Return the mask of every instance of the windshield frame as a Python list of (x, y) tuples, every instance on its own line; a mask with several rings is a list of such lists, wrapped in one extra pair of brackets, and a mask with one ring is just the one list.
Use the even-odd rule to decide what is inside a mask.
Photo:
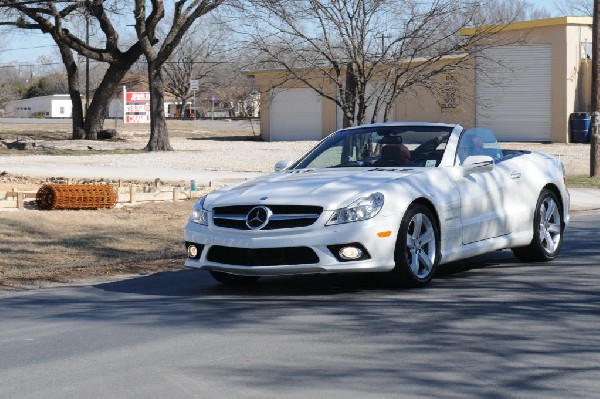
[[(289, 166), (286, 170), (309, 169), (318, 169), (348, 167), (377, 167), (375, 156), (365, 156), (370, 150), (366, 150), (366, 144), (379, 146), (378, 151), (387, 144), (412, 146), (411, 151), (434, 138), (444, 137), (442, 141), (435, 142), (431, 149), (436, 151), (436, 160), (421, 159), (420, 153), (413, 153), (415, 161), (400, 167), (405, 168), (410, 168), (440, 166), (445, 155), (445, 150), (451, 137), (457, 130), (462, 132), (462, 127), (455, 124), (431, 123), (380, 123), (348, 128), (336, 131), (322, 140), (309, 151)], [(342, 153), (339, 164), (326, 166), (315, 166), (315, 160), (326, 152), (339, 145), (353, 145), (356, 161), (343, 163), (344, 156)], [(348, 141), (362, 136), (359, 142), (360, 147), (355, 144), (349, 144)], [(421, 142), (414, 140), (421, 134), (426, 135)], [(365, 141), (368, 134), (377, 139)], [(441, 150), (437, 149), (438, 144), (444, 144), (445, 148)], [(363, 157), (358, 157), (359, 151)], [(386, 167), (391, 165), (382, 165)]]

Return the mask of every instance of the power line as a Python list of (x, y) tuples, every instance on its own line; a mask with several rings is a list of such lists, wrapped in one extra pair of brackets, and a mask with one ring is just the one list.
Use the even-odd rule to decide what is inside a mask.
[(29, 50), (33, 49), (50, 48), (55, 46), (53, 45), (47, 45), (45, 46), (38, 46), (30, 47), (16, 48), (2, 49), (2, 52), (10, 51), (14, 51)]

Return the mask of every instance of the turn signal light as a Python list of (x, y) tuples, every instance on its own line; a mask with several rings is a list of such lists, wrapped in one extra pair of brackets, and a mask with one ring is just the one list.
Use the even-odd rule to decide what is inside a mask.
[(378, 233), (377, 232), (377, 236), (381, 238), (390, 237), (392, 233), (391, 231), (383, 231)]

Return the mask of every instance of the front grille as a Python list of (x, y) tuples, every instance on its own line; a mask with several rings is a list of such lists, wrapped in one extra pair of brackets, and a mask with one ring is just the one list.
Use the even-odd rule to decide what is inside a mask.
[[(319, 218), (324, 208), (316, 206), (294, 205), (269, 205), (268, 208), (273, 212), (267, 224), (260, 230), (274, 230), (278, 229), (306, 227), (311, 225)], [(213, 222), (216, 226), (220, 227), (243, 230), (250, 230), (246, 224), (246, 220), (248, 213), (257, 205), (236, 205), (238, 206), (215, 207), (213, 210)]]
[(311, 248), (305, 247), (294, 247), (253, 249), (219, 246), (215, 245), (210, 248), (207, 254), (207, 261), (231, 265), (248, 266), (268, 266), (287, 265), (314, 264), (319, 262), (319, 258)]

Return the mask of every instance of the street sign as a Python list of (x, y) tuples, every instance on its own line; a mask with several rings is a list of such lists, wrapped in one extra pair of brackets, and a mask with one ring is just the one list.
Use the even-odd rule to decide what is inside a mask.
[(190, 90), (193, 91), (198, 91), (199, 89), (199, 81), (197, 80), (190, 80)]

